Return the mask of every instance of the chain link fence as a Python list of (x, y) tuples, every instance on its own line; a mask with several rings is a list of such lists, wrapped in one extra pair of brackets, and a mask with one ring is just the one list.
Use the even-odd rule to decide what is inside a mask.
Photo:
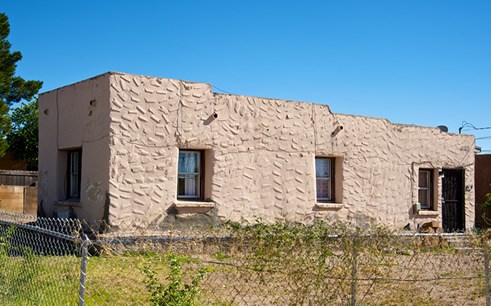
[(176, 305), (474, 305), (489, 305), (489, 247), (487, 235), (392, 233), (382, 229), (360, 231), (342, 226), (332, 226), (321, 223), (308, 226), (279, 224), (273, 225), (258, 224), (246, 227), (228, 225), (212, 228), (178, 229), (134, 229), (124, 231), (106, 226), (104, 233), (92, 232), (77, 220), (33, 218), (0, 212), (0, 305), (7, 305)]
[(68, 220), (37, 218), (32, 216), (15, 214), (1, 211), (0, 216), (0, 305), (75, 305), (78, 301), (80, 278), (81, 252), (79, 234), (82, 224), (77, 220)]

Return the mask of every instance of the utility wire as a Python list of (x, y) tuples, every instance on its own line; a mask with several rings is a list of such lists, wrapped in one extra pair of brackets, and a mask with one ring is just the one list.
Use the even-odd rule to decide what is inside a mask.
[(224, 93), (230, 94), (234, 94), (233, 93), (226, 91), (214, 85), (212, 85), (212, 87)]
[[(491, 129), (491, 127), (477, 127), (471, 123), (470, 123), (466, 121), (462, 121), (462, 124), (460, 128), (459, 126), (459, 133), (463, 132), (461, 131), (472, 130), (484, 130)], [(467, 128), (469, 129), (464, 129)]]

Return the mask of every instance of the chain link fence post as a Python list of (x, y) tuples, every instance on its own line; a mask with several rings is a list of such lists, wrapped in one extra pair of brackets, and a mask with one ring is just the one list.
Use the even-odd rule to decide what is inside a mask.
[(490, 284), (490, 279), (489, 260), (489, 251), (487, 243), (485, 243), (483, 247), (484, 251), (484, 266), (485, 272), (486, 300), (486, 306), (491, 306)]
[(352, 247), (353, 247), (352, 252), (352, 268), (351, 273), (352, 271), (351, 278), (351, 301), (350, 305), (353, 306), (357, 305), (356, 304), (357, 298), (356, 299), (357, 291), (357, 266), (358, 246), (358, 238), (355, 234), (355, 236), (353, 236)]
[[(0, 305), (87, 305), (146, 305), (154, 295), (159, 299), (165, 292), (180, 305), (198, 304), (211, 305), (362, 305), (408, 304), (421, 305), (491, 305), (491, 247), (488, 236), (468, 236), (444, 234), (424, 234), (380, 232), (355, 231), (343, 228), (331, 228), (323, 224), (311, 228), (279, 225), (259, 225), (255, 227), (234, 227), (170, 230), (159, 228), (108, 231), (98, 236), (85, 236), (79, 220), (40, 218), (0, 212)], [(464, 248), (450, 239), (455, 237), (482, 244)], [(96, 261), (91, 255), (97, 255)]]
[(89, 242), (86, 235), (82, 233), (81, 254), (81, 265), (80, 274), (79, 295), (79, 301), (78, 305), (81, 306), (85, 306), (86, 276), (87, 261), (88, 253), (88, 244)]

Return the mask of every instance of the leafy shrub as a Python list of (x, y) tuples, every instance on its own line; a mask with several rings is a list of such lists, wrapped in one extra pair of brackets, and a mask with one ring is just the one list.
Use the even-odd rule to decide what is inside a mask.
[(484, 203), (484, 206), (487, 207), (491, 207), (491, 193), (487, 193), (486, 195), (486, 199)]
[(142, 271), (145, 275), (145, 285), (151, 296), (150, 299), (153, 305), (197, 305), (197, 295), (201, 292), (200, 285), (207, 271), (203, 268), (198, 268), (198, 274), (191, 277), (191, 282), (186, 282), (183, 278), (183, 274), (182, 263), (188, 261), (187, 258), (179, 256), (171, 252), (166, 256), (169, 264), (169, 274), (166, 279), (167, 282), (161, 283), (157, 277), (157, 273), (147, 265), (143, 266)]

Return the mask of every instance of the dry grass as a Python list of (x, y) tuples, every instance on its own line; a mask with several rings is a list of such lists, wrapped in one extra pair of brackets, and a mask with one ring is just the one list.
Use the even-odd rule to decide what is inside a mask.
[[(183, 284), (189, 284), (200, 267), (208, 271), (200, 286), (201, 292), (198, 296), (198, 304), (209, 305), (346, 305), (356, 300), (356, 305), (485, 305), (485, 285), (483, 248), (487, 246), (487, 237), (479, 237), (473, 240), (475, 249), (457, 250), (441, 237), (399, 237), (384, 233), (365, 235), (348, 233), (334, 237), (322, 226), (316, 227), (260, 226), (249, 230), (227, 232), (228, 239), (214, 233), (206, 233), (195, 239), (163, 239), (147, 236), (129, 242), (114, 235), (109, 242), (98, 244), (98, 254), (88, 257), (86, 292), (86, 305), (147, 305), (151, 303), (151, 295), (146, 286), (144, 268), (150, 268), (164, 287), (169, 284), (167, 278), (171, 271), (168, 259), (169, 252), (179, 255), (184, 273)], [(12, 255), (10, 242), (4, 238), (0, 254), (0, 305), (72, 305), (77, 303), (81, 258), (73, 255), (41, 256), (22, 248), (23, 255)]]
[[(257, 260), (251, 260), (250, 254), (217, 252), (213, 253), (186, 252), (185, 256), (193, 259), (184, 264), (184, 269), (191, 273), (201, 267), (206, 267), (208, 272), (202, 285), (201, 304), (210, 305), (336, 305), (351, 303), (352, 277), (352, 263), (345, 257), (335, 254), (327, 257), (321, 266), (315, 258), (297, 257), (294, 261), (269, 263), (264, 261), (259, 267)], [(484, 264), (482, 254), (465, 252), (443, 254), (435, 250), (411, 255), (387, 254), (382, 256), (365, 253), (358, 255), (356, 279), (356, 300), (359, 305), (479, 305), (485, 304)], [(88, 305), (112, 304), (125, 305), (136, 305), (147, 304), (149, 296), (143, 284), (144, 276), (141, 271), (142, 264), (146, 264), (159, 274), (163, 283), (168, 271), (168, 264), (163, 253), (144, 253), (110, 254), (90, 258), (89, 265), (88, 293), (87, 298)]]

